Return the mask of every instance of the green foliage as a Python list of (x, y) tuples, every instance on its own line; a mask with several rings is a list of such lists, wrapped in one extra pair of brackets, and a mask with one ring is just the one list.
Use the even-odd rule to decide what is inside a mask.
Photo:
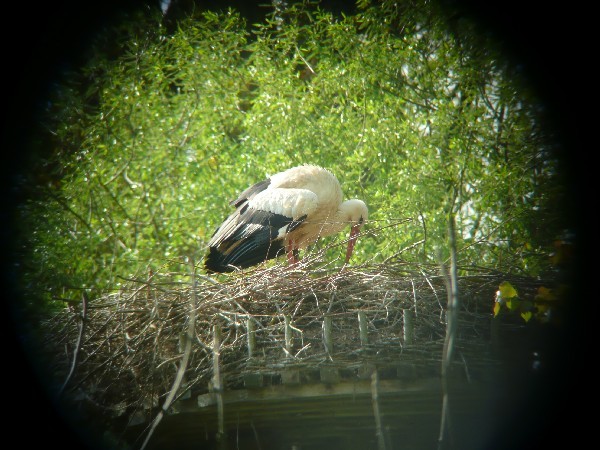
[(536, 294), (533, 298), (521, 298), (517, 290), (508, 282), (504, 281), (499, 286), (494, 303), (493, 312), (494, 318), (502, 314), (509, 314), (518, 315), (527, 323), (533, 318), (537, 321), (544, 323), (549, 322), (560, 305), (559, 299), (564, 296), (566, 285), (561, 285), (555, 290), (550, 289), (543, 286), (539, 287)]
[(248, 185), (278, 171), (307, 162), (330, 168), (341, 180), (347, 196), (363, 198), (369, 206), (371, 222), (357, 249), (355, 262), (395, 257), (434, 263), (446, 247), (448, 213), (457, 215), (459, 262), (535, 274), (545, 269), (545, 254), (562, 226), (555, 206), (562, 192), (547, 136), (539, 123), (535, 100), (531, 99), (511, 64), (467, 22), (449, 21), (427, 1), (376, 3), (360, 1), (357, 15), (338, 17), (309, 4), (296, 4), (249, 29), (235, 10), (222, 13), (207, 12), (181, 21), (175, 31), (167, 31), (158, 17), (148, 12), (120, 31), (122, 46), (109, 52), (101, 39), (85, 71), (70, 76), (57, 91), (48, 114), (49, 134), (39, 141), (42, 146), (52, 145), (51, 156), (39, 161), (41, 171), (50, 168), (49, 180), (35, 180), (36, 195), (22, 210), (28, 262), (25, 282), (52, 298), (77, 300), (81, 289), (101, 291), (117, 289), (126, 278), (146, 276), (147, 270), (178, 271), (182, 256), (201, 260), (212, 232), (231, 210), (227, 202)]

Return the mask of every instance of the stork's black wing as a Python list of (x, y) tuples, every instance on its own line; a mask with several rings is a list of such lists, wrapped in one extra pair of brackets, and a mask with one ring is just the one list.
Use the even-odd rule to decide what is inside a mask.
[(205, 268), (210, 272), (230, 272), (238, 268), (246, 268), (281, 255), (285, 249), (285, 244), (280, 233), (282, 229), (288, 232), (300, 225), (306, 217), (294, 220), (283, 215), (251, 208), (246, 203), (225, 221), (214, 234), (209, 243), (209, 252), (205, 260)]

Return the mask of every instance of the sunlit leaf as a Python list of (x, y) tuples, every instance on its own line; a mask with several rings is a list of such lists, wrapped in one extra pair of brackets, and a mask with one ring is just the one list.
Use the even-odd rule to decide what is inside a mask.
[(501, 304), (499, 302), (496, 302), (494, 303), (493, 312), (495, 318), (499, 313), (501, 309)]
[(523, 312), (520, 314), (522, 318), (523, 318), (525, 322), (527, 322), (531, 319), (532, 315), (533, 315), (531, 311), (525, 311), (527, 312)]
[(511, 299), (517, 296), (518, 294), (516, 290), (509, 282), (505, 281), (503, 281), (499, 286), (500, 297), (506, 300)]

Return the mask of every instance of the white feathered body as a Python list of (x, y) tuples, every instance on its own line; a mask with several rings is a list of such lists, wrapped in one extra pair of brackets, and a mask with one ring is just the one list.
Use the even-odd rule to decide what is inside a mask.
[(208, 271), (224, 272), (253, 265), (278, 256), (286, 251), (302, 249), (313, 243), (320, 237), (330, 235), (338, 232), (348, 225), (359, 225), (367, 219), (367, 207), (361, 200), (351, 200), (343, 202), (343, 194), (337, 178), (326, 169), (311, 165), (302, 165), (279, 173), (246, 189), (232, 204), (236, 207), (236, 211), (230, 215), (216, 231), (209, 242), (209, 252), (205, 264)]

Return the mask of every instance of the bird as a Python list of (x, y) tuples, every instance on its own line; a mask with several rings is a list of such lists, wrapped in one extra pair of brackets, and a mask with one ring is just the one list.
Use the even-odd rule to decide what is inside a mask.
[(203, 263), (207, 273), (225, 273), (254, 266), (287, 253), (288, 264), (293, 265), (299, 262), (299, 250), (304, 249), (322, 237), (336, 234), (349, 225), (350, 229), (345, 262), (349, 262), (361, 228), (368, 219), (368, 209), (364, 201), (357, 199), (343, 200), (343, 194), (339, 181), (331, 171), (317, 165), (305, 164), (287, 169), (249, 187), (229, 204), (236, 208), (216, 230), (208, 243), (208, 252)]

